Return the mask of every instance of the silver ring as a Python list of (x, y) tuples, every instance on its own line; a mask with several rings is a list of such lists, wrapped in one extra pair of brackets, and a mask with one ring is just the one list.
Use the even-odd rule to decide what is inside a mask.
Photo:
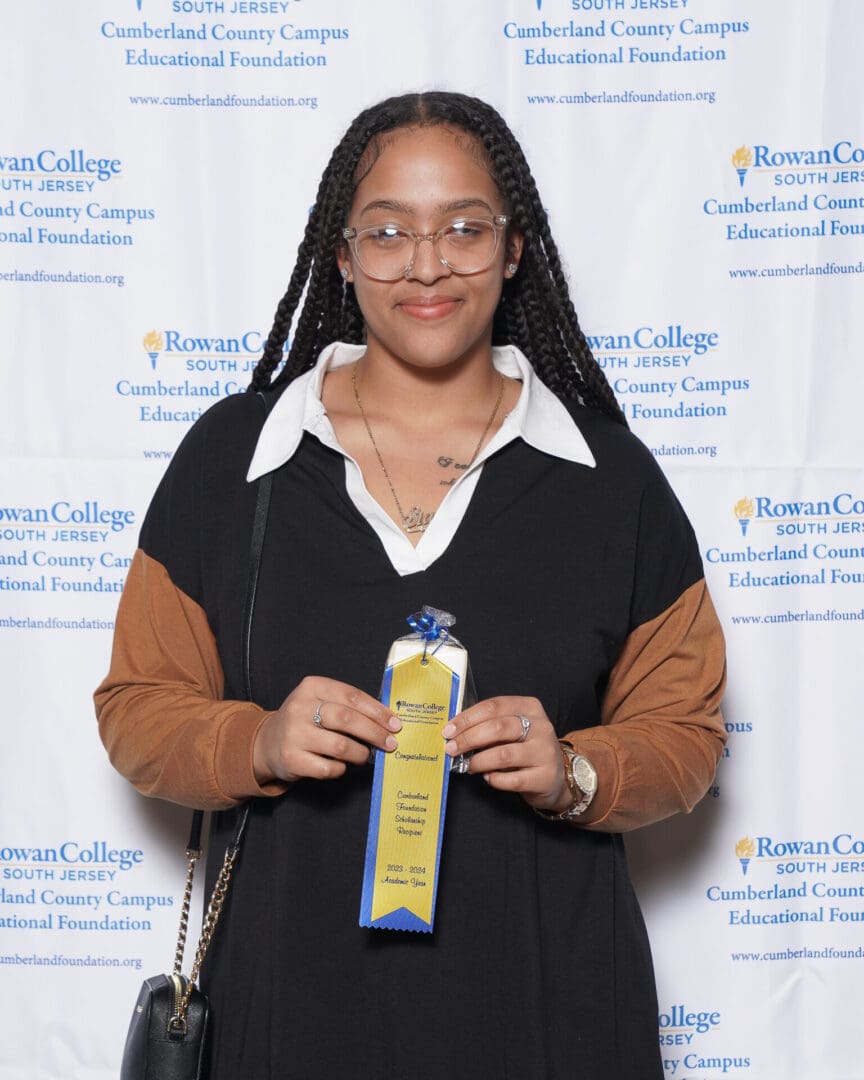
[(520, 713), (517, 717), (521, 723), (522, 729), (521, 735), (519, 737), (516, 741), (520, 743), (524, 742), (527, 738), (531, 727), (531, 721), (525, 716)]
[(323, 723), (321, 714), (321, 710), (325, 701), (320, 701), (316, 708), (312, 718), (312, 721), (315, 726), (323, 729)]

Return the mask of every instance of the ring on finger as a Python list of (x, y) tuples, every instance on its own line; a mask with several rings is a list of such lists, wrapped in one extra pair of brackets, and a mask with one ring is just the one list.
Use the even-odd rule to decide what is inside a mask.
[(323, 722), (321, 714), (321, 710), (325, 701), (320, 701), (316, 707), (315, 711), (312, 718), (312, 721), (315, 726), (319, 728), (323, 728)]
[(517, 717), (521, 724), (522, 730), (520, 736), (516, 741), (520, 743), (524, 742), (527, 738), (531, 727), (531, 721), (525, 716), (519, 713)]

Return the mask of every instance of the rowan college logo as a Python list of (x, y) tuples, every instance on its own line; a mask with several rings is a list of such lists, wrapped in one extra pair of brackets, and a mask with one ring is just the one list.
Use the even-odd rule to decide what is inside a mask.
[(737, 172), (740, 186), (743, 187), (748, 169), (753, 165), (754, 158), (753, 151), (745, 145), (741, 145), (731, 156), (731, 163)]
[(142, 344), (150, 359), (153, 370), (155, 370), (158, 357), (164, 346), (164, 338), (161, 332), (155, 330), (151, 330), (142, 338)]
[(735, 845), (735, 853), (740, 863), (743, 875), (746, 876), (749, 864), (756, 851), (756, 846), (753, 840), (748, 837), (744, 837)]
[(746, 536), (749, 525), (754, 513), (754, 505), (752, 499), (747, 497), (739, 500), (735, 503), (733, 510), (735, 516), (738, 520), (742, 535)]

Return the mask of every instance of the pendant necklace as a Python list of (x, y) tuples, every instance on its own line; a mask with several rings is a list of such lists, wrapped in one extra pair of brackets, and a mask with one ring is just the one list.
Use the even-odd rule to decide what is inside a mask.
[[(424, 512), (419, 505), (413, 505), (407, 515), (403, 510), (402, 506), (377, 444), (370, 424), (363, 408), (356, 380), (357, 364), (352, 369), (352, 386), (354, 398), (379, 464), (389, 487), (401, 521), (403, 530), (408, 534), (425, 532), (436, 511)], [(471, 457), (467, 465), (466, 470), (473, 465), (492, 426), (498, 413), (503, 397), (505, 380), (499, 371), (499, 390), (490, 416)]]

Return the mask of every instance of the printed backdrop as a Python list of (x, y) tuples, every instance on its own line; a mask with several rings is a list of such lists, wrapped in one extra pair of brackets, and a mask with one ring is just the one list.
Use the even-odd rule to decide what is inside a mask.
[(8, 0), (0, 17), (0, 289), (3, 392), (0, 396), (0, 622), (5, 707), (0, 792), (0, 1078), (113, 1078), (139, 980), (169, 965), (177, 920), (187, 813), (140, 797), (110, 769), (97, 737), (90, 694), (106, 669), (115, 609), (147, 501), (184, 431), (216, 398), (243, 391), (286, 279), (327, 154), (358, 109), (395, 91), (453, 88), (486, 97), (508, 117), (529, 155), (566, 260), (581, 320), (634, 429), (655, 453), (692, 516), (729, 645), (728, 749), (711, 792), (693, 813), (632, 836), (628, 844), (655, 951), (660, 1001), (658, 1028), (666, 1076), (691, 1080), (861, 1080), (860, 985), (864, 955), (864, 831), (860, 795), (860, 720), (864, 686), (864, 457), (857, 362), (864, 337), (864, 104), (859, 77), (864, 8), (854, 0), (442, 0), (418, 5), (395, 0)]

